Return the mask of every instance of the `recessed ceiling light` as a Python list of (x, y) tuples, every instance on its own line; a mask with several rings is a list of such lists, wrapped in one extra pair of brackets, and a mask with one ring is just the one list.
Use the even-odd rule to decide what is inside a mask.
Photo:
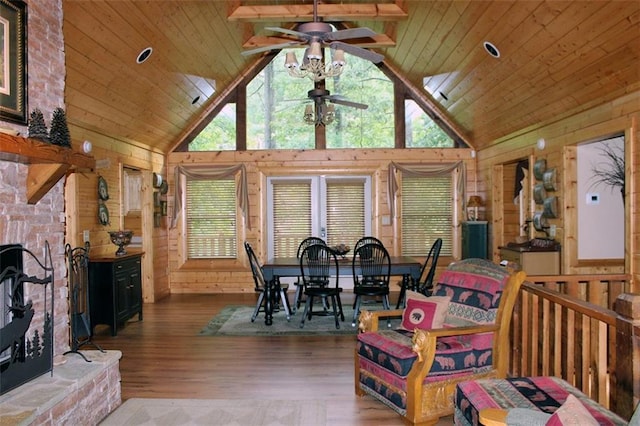
[(492, 56), (496, 58), (500, 58), (500, 53), (497, 47), (490, 42), (486, 41), (483, 44), (486, 51)]
[(147, 47), (141, 51), (137, 57), (136, 61), (139, 65), (140, 64), (146, 61), (150, 56), (153, 51), (152, 47)]

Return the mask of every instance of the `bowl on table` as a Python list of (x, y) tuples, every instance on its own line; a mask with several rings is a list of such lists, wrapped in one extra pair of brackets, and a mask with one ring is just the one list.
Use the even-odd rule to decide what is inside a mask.
[(344, 244), (340, 244), (338, 245), (330, 247), (332, 251), (338, 256), (342, 257), (343, 259), (345, 258), (347, 253), (350, 251), (350, 247)]
[(109, 231), (110, 238), (112, 243), (118, 246), (118, 249), (115, 254), (117, 256), (122, 256), (127, 254), (125, 248), (131, 241), (133, 235), (133, 231), (129, 230), (120, 230), (118, 231)]

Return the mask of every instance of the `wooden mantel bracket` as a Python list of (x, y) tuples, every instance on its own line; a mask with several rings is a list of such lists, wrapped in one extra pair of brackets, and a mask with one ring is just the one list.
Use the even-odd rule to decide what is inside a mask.
[(29, 204), (36, 204), (66, 173), (82, 170), (95, 170), (95, 158), (73, 150), (32, 139), (0, 133), (0, 160), (17, 162), (29, 165), (27, 180), (27, 200)]

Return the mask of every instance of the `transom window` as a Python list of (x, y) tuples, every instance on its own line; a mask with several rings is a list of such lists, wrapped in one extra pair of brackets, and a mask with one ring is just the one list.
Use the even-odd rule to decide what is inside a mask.
[[(315, 83), (306, 78), (295, 78), (290, 76), (284, 66), (286, 50), (283, 50), (246, 85), (246, 95), (246, 119), (240, 122), (246, 122), (246, 150), (276, 149), (315, 149), (318, 133), (322, 132), (327, 149), (357, 148), (395, 148), (395, 120), (394, 93), (396, 86), (374, 63), (348, 54), (346, 68), (340, 76), (329, 78), (320, 83)], [(429, 117), (414, 100), (408, 99), (404, 106), (406, 147), (455, 147), (454, 140), (435, 123)], [(204, 130), (189, 143), (188, 151), (208, 151), (235, 150), (237, 137), (235, 100), (231, 99)], [(317, 88), (329, 90), (331, 96), (339, 96), (345, 100), (368, 106), (364, 109), (324, 101), (325, 105), (335, 107), (335, 121), (326, 125), (308, 125), (303, 119), (308, 107), (315, 111), (316, 105), (308, 96), (308, 92)], [(325, 55), (330, 54), (330, 49), (325, 49)]]

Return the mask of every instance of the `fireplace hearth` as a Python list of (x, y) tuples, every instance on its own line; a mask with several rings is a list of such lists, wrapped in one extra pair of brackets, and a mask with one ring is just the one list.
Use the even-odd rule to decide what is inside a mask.
[(0, 395), (5, 393), (47, 372), (52, 372), (54, 344), (53, 340), (54, 300), (54, 271), (49, 244), (45, 241), (44, 258), (43, 263), (30, 251), (18, 244), (0, 245), (0, 294), (2, 305), (0, 312)]

